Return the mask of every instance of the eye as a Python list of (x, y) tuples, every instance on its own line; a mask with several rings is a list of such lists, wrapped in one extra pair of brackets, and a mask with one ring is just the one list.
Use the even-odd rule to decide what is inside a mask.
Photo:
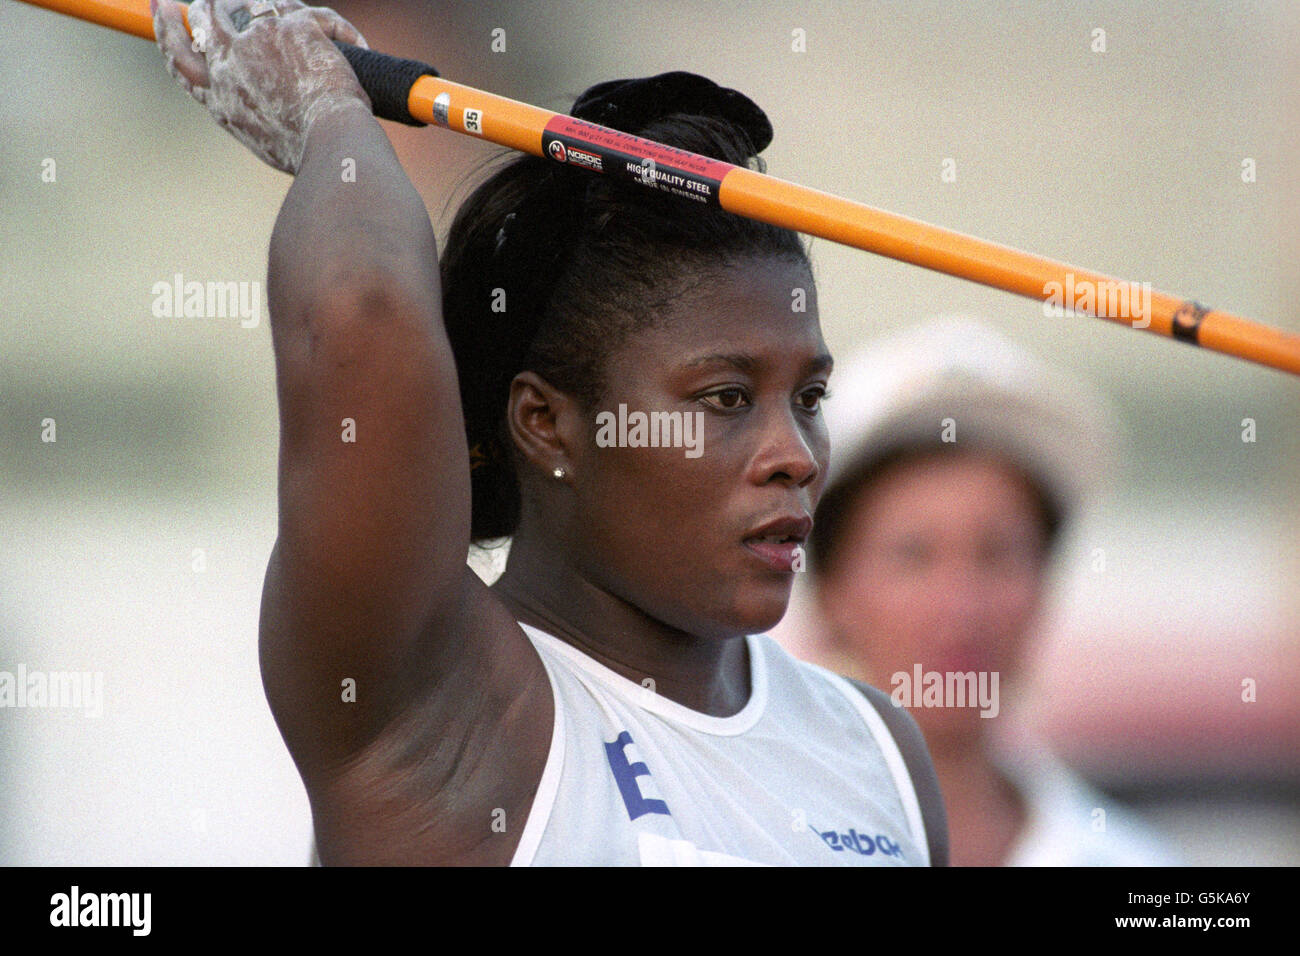
[(800, 393), (797, 400), (800, 408), (809, 412), (819, 412), (821, 402), (830, 397), (830, 393), (824, 385), (817, 385), (807, 389)]
[(888, 552), (897, 566), (918, 572), (930, 565), (934, 559), (934, 549), (926, 542), (920, 539), (909, 537), (893, 543)]
[(700, 396), (700, 400), (710, 407), (722, 411), (728, 411), (737, 409), (750, 402), (745, 389), (738, 386), (728, 386)]
[(1038, 560), (1040, 548), (1028, 535), (1010, 535), (986, 539), (981, 542), (978, 552), (978, 558), (982, 566), (993, 569), (1016, 569), (1033, 566)]

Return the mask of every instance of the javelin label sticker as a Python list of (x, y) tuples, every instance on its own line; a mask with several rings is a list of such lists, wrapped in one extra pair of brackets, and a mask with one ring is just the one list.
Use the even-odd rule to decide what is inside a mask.
[(736, 166), (684, 150), (678, 149), (569, 116), (558, 115), (548, 123), (543, 133), (542, 147), (545, 154), (556, 161), (636, 181), (648, 187), (708, 204), (719, 205), (718, 190), (722, 179)]
[(441, 126), (445, 127), (449, 126), (450, 95), (446, 92), (441, 92), (435, 97), (432, 110), (435, 123)]

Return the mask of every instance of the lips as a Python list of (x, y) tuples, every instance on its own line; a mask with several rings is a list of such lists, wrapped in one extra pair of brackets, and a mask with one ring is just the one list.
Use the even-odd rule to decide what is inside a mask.
[(761, 526), (743, 539), (743, 545), (761, 561), (768, 569), (779, 572), (793, 572), (796, 559), (800, 554), (812, 526), (812, 519), (806, 514), (779, 517)]

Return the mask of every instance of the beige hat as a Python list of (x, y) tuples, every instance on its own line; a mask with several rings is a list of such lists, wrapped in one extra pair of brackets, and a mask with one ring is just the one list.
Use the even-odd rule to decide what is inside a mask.
[(911, 446), (953, 441), (956, 447), (1000, 450), (1039, 480), (1044, 490), (1067, 517), (1105, 485), (1117, 463), (1120, 444), (1119, 417), (1101, 397), (1072, 375), (1044, 363), (986, 322), (965, 315), (943, 315), (871, 344), (863, 352), (836, 364), (824, 410), (832, 442), (828, 492), (847, 476), (860, 470), (880, 455)]

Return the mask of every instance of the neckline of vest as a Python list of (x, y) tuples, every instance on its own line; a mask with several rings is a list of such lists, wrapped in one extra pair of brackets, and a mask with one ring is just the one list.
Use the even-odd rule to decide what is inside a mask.
[(555, 635), (523, 622), (518, 622), (528, 635), (593, 678), (603, 687), (639, 708), (695, 730), (719, 736), (734, 736), (745, 732), (756, 724), (765, 710), (768, 694), (768, 671), (766, 649), (760, 635), (745, 636), (749, 653), (750, 675), (750, 693), (748, 701), (737, 713), (724, 717), (710, 715), (697, 711), (652, 691), (607, 667)]

